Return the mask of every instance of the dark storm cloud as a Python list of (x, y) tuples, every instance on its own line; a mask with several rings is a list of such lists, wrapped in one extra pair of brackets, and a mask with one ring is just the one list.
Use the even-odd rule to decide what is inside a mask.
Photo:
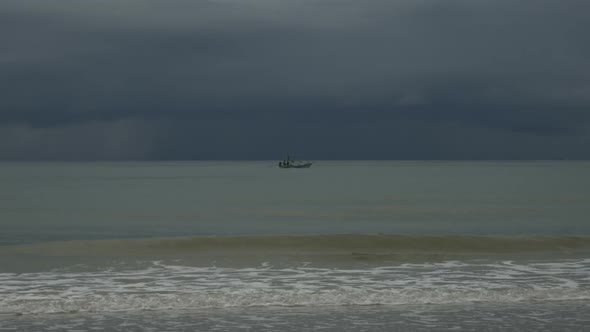
[(588, 158), (590, 89), (590, 45), (587, 41), (589, 3), (585, 1), (383, 0), (354, 1), (348, 0), (155, 1), (5, 0), (0, 3), (0, 129), (4, 142), (0, 147), (1, 159), (274, 158), (285, 150), (294, 150), (314, 158)]

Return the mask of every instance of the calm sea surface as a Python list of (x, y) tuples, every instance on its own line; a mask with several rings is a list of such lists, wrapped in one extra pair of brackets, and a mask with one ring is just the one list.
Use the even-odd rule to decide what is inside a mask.
[(590, 162), (472, 162), (316, 161), (311, 169), (279, 169), (275, 162), (89, 163), (0, 163), (0, 330), (230, 331), (243, 329), (277, 331), (325, 330), (329, 331), (512, 330), (551, 331), (583, 331), (590, 325)]

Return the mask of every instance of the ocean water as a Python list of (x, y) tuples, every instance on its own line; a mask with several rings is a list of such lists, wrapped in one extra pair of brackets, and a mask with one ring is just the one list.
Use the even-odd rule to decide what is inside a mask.
[(274, 161), (260, 162), (0, 163), (0, 330), (46, 331), (297, 331), (314, 330), (337, 331), (585, 331), (590, 324), (590, 162), (421, 162), (399, 161), (318, 161), (309, 169), (279, 169)]

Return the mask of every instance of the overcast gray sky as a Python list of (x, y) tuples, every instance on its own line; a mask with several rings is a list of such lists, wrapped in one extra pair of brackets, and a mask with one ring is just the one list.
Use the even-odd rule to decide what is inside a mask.
[(0, 160), (244, 159), (280, 159), (288, 152), (307, 159), (590, 159), (590, 0), (261, 0), (1, 0), (0, 5)]

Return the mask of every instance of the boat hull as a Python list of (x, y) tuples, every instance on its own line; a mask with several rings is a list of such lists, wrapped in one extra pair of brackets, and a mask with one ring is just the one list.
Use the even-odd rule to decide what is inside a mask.
[(307, 168), (311, 167), (312, 163), (307, 163), (303, 164), (291, 165), (280, 164), (279, 167), (280, 168)]

